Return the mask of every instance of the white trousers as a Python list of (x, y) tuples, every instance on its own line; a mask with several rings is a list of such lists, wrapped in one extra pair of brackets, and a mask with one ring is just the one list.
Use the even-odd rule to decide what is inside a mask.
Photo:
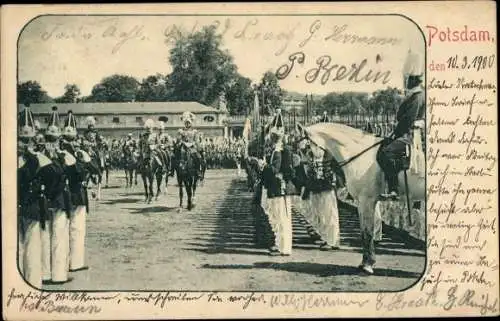
[(311, 224), (322, 238), (325, 241), (331, 246), (338, 247), (340, 244), (340, 230), (339, 215), (336, 196), (334, 190), (317, 193), (311, 193), (310, 198), (308, 201), (310, 203), (309, 210), (311, 211), (308, 216)]
[(292, 221), (291, 200), (287, 196), (267, 198), (267, 210), (271, 227), (275, 235), (275, 243), (279, 251), (283, 254), (291, 254), (292, 250)]
[(45, 229), (41, 229), (41, 243), (42, 255), (41, 259), (42, 269), (42, 277), (43, 281), (49, 281), (52, 279), (51, 270), (51, 220), (45, 220)]
[(19, 232), (19, 268), (25, 279), (29, 284), (37, 288), (42, 288), (42, 256), (41, 231), (40, 222), (35, 220), (24, 220)]
[(50, 225), (51, 229), (50, 230), (51, 238), (50, 242), (51, 260), (51, 279), (55, 282), (67, 281), (69, 272), (69, 221), (66, 212), (63, 210), (57, 210), (52, 212), (52, 220)]
[(77, 269), (81, 268), (85, 266), (85, 248), (86, 226), (86, 215), (87, 215), (85, 206), (77, 206), (75, 210), (73, 210), (70, 217), (69, 226), (69, 243), (70, 255), (69, 259), (70, 265), (70, 269)]

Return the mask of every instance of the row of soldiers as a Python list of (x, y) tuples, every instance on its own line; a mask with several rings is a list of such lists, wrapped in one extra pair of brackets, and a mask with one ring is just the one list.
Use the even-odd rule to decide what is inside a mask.
[(63, 128), (59, 128), (59, 118), (57, 107), (53, 107), (48, 127), (42, 135), (36, 127), (29, 105), (20, 113), (18, 140), (18, 196), (19, 266), (25, 280), (33, 286), (39, 288), (44, 284), (61, 284), (71, 281), (69, 273), (88, 269), (85, 260), (86, 219), (89, 207), (87, 188), (88, 178), (91, 172), (91, 159), (88, 153), (83, 150), (76, 129), (76, 119), (70, 110)]

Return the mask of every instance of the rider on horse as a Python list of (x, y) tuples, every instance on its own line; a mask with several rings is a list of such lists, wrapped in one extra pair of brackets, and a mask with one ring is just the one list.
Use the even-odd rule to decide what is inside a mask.
[(160, 163), (165, 169), (167, 163), (163, 153), (161, 152), (159, 142), (160, 144), (159, 135), (154, 132), (154, 129), (156, 126), (155, 122), (151, 119), (148, 119), (144, 125), (146, 132), (142, 136), (140, 140), (139, 146), (139, 150), (140, 156), (143, 160), (152, 157), (156, 157)]
[(398, 122), (390, 138), (386, 137), (379, 150), (377, 156), (377, 161), (384, 172), (388, 185), (389, 194), (382, 194), (381, 197), (398, 198), (398, 175), (400, 171), (410, 167), (407, 163), (408, 154), (413, 138), (413, 128), (423, 128), (425, 113), (425, 94), (421, 86), (422, 83), (423, 67), (419, 56), (410, 54), (407, 59), (404, 72), (406, 95), (398, 110), (396, 117)]
[(199, 139), (200, 135), (196, 129), (192, 128), (192, 124), (194, 120), (195, 116), (193, 113), (187, 111), (182, 114), (181, 119), (184, 123), (185, 127), (179, 130), (179, 137), (177, 141), (176, 148), (185, 148), (194, 158), (198, 168), (198, 172), (201, 176), (202, 167), (201, 166), (203, 159), (201, 154), (200, 149)]
[[(164, 129), (165, 125), (163, 121), (160, 121), (158, 125), (159, 129), (159, 133), (157, 137), (157, 143), (159, 147), (159, 149), (158, 150), (162, 158), (162, 161), (165, 166), (164, 167), (164, 171), (167, 171), (166, 165), (170, 163), (170, 157), (168, 149), (171, 143), (172, 139), (168, 133), (164, 132)], [(169, 175), (172, 175), (172, 170), (171, 168)]]

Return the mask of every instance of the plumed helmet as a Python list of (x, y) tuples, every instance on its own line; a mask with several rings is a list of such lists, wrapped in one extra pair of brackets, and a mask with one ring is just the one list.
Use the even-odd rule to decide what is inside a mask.
[(271, 129), (275, 131), (281, 131), (284, 135), (284, 124), (281, 112), (281, 109), (277, 109), (276, 112), (276, 116), (275, 116), (271, 125), (272, 128)]
[(70, 110), (69, 109), (68, 113), (64, 126), (62, 135), (67, 139), (71, 140), (76, 139), (77, 135), (76, 124), (76, 120), (74, 115), (72, 111)]
[(409, 77), (415, 77), (420, 79), (424, 74), (425, 66), (423, 57), (419, 53), (413, 52), (409, 49), (403, 68), (403, 75), (405, 86)]
[(195, 119), (195, 115), (192, 113), (188, 111), (187, 111), (182, 114), (181, 119), (184, 122), (188, 122), (193, 123), (194, 119)]
[(61, 132), (59, 126), (59, 115), (57, 106), (53, 106), (52, 108), (52, 112), (50, 117), (48, 126), (47, 130), (45, 134), (48, 137), (54, 138), (58, 138), (61, 134)]
[(147, 119), (144, 124), (144, 128), (147, 129), (153, 129), (155, 127), (155, 123), (154, 120), (150, 119)]
[(32, 112), (30, 107), (28, 103), (24, 109), (21, 113), (19, 123), (19, 132), (18, 134), (19, 138), (31, 138), (35, 137), (36, 133), (35, 124)]
[(96, 122), (95, 117), (91, 116), (87, 116), (89, 117), (86, 117), (85, 121), (88, 127), (90, 128), (91, 126), (95, 126)]

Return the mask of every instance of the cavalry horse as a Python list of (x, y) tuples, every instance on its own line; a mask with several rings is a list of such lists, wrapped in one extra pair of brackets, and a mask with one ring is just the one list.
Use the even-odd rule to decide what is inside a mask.
[(133, 187), (133, 180), (135, 176), (135, 185), (138, 185), (137, 178), (138, 160), (139, 156), (137, 152), (135, 152), (133, 146), (128, 146), (124, 148), (123, 161), (123, 167), (125, 172), (126, 184), (126, 188)]
[(89, 174), (87, 181), (87, 187), (90, 180), (97, 188), (97, 192), (92, 191), (92, 195), (96, 200), (100, 200), (101, 196), (101, 188), (103, 177), (103, 173), (105, 166), (105, 161), (103, 156), (98, 148), (94, 148), (89, 144), (85, 144), (83, 150), (90, 156), (90, 160), (88, 168), (90, 176)]
[[(145, 190), (145, 200), (147, 203), (151, 203), (154, 195), (155, 197), (156, 201), (158, 199), (164, 170), (163, 166), (164, 166), (158, 153), (151, 145), (149, 147), (146, 153), (142, 155), (142, 159), (139, 163), (139, 167), (143, 182)], [(157, 186), (157, 191), (155, 196), (153, 190), (153, 184), (156, 180)]]
[[(338, 163), (344, 174), (347, 191), (357, 204), (361, 230), (361, 240), (363, 251), (362, 261), (359, 268), (366, 273), (373, 274), (373, 266), (375, 262), (375, 240), (378, 227), (376, 222), (375, 209), (380, 196), (384, 191), (386, 185), (383, 172), (376, 160), (378, 146), (384, 140), (343, 124), (331, 123), (319, 123), (306, 128), (300, 127), (304, 139), (310, 142), (313, 148), (318, 148), (331, 155)], [(425, 177), (419, 173), (407, 171), (408, 186), (412, 186), (408, 190), (408, 196), (405, 190), (401, 196), (407, 196), (409, 200), (425, 200)], [(404, 171), (399, 174), (399, 185), (404, 187)], [(414, 151), (422, 153), (424, 151)]]
[(179, 210), (181, 210), (183, 205), (183, 188), (185, 188), (188, 199), (187, 202), (187, 209), (190, 210), (194, 207), (194, 202), (197, 185), (199, 178), (198, 168), (200, 166), (193, 155), (193, 152), (188, 147), (181, 143), (177, 145), (174, 149), (175, 168), (179, 189), (179, 196), (180, 200), (179, 205)]

